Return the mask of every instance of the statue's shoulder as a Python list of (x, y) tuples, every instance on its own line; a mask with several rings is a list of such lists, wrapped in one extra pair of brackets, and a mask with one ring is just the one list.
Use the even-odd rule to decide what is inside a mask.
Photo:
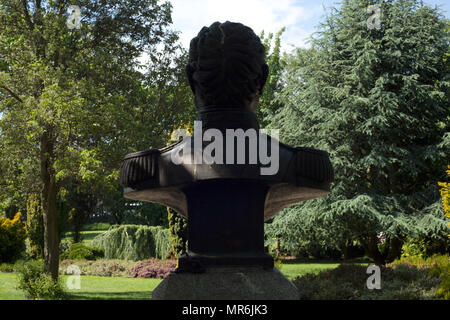
[(314, 180), (320, 182), (332, 182), (334, 179), (334, 173), (333, 169), (328, 152), (324, 150), (317, 149), (310, 147), (295, 147), (295, 156), (296, 174), (298, 178), (305, 178)]
[(146, 182), (146, 186), (157, 185), (159, 179), (158, 164), (162, 155), (168, 154), (181, 144), (183, 140), (180, 140), (172, 144), (161, 148), (150, 148), (146, 150), (130, 153), (125, 156), (120, 171), (120, 184), (124, 187), (135, 187), (144, 182)]
[(125, 156), (121, 166), (120, 175), (120, 184), (124, 187), (132, 187), (144, 181), (149, 181), (156, 179), (158, 174), (157, 171), (157, 167), (158, 159), (161, 153), (161, 149), (153, 148), (149, 148), (151, 149), (130, 153)]

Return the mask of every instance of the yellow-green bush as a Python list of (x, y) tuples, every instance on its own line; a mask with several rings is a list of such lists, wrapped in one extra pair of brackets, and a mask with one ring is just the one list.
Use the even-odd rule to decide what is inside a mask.
[(8, 219), (0, 217), (0, 262), (9, 262), (13, 261), (24, 251), (25, 247), (25, 241), (27, 234), (26, 228), (20, 219), (22, 213), (17, 212), (13, 219)]
[(27, 220), (26, 225), (28, 233), (29, 245), (29, 256), (34, 259), (38, 259), (43, 258), (44, 244), (44, 228), (42, 206), (41, 200), (39, 194), (31, 194), (27, 200)]
[(450, 298), (450, 255), (434, 255), (426, 259), (419, 256), (402, 257), (402, 258), (393, 262), (390, 266), (395, 267), (402, 265), (415, 266), (420, 270), (425, 271), (428, 278), (432, 278), (437, 279), (438, 285), (436, 293), (436, 297), (440, 299), (449, 300)]

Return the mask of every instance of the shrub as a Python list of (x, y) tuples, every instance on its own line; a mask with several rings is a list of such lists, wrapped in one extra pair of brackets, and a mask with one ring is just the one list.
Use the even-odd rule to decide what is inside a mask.
[(13, 264), (5, 263), (1, 263), (0, 266), (0, 272), (13, 272), (14, 270), (14, 266)]
[(21, 213), (17, 212), (13, 219), (6, 219), (0, 217), (0, 261), (9, 262), (13, 261), (20, 256), (20, 255), (25, 249), (25, 241), (27, 234), (26, 228), (20, 219), (21, 217)]
[(169, 230), (171, 247), (170, 254), (176, 257), (178, 257), (187, 252), (187, 219), (182, 216), (172, 209), (167, 207), (168, 218), (169, 224)]
[(391, 300), (446, 299), (450, 297), (449, 283), (450, 279), (449, 272), (450, 260), (448, 255), (443, 256), (436, 256), (426, 259), (419, 257), (410, 257), (397, 260), (385, 267), (381, 267), (381, 289), (369, 290), (366, 286), (366, 282), (369, 275), (365, 273), (368, 267), (359, 265), (341, 265), (334, 269), (321, 272), (316, 275), (310, 274), (294, 279), (294, 283), (299, 287), (301, 299), (316, 300), (324, 299), (329, 300), (353, 299), (366, 300)]
[(105, 258), (112, 259), (121, 259), (138, 261), (153, 257), (162, 259), (165, 258), (170, 249), (169, 231), (161, 227), (132, 225), (123, 225), (117, 227), (113, 226), (106, 232), (96, 237), (91, 241), (93, 245), (102, 249), (105, 253)]
[(134, 277), (141, 278), (166, 278), (176, 267), (176, 260), (166, 260), (151, 259), (140, 262), (130, 270), (130, 275)]
[(95, 247), (87, 246), (81, 243), (78, 243), (71, 245), (68, 250), (64, 251), (60, 256), (60, 260), (68, 259), (77, 260), (85, 259), (88, 260), (96, 260), (96, 259), (104, 257), (104, 252), (100, 249)]
[(101, 259), (97, 260), (76, 260), (78, 261), (70, 260), (64, 260), (60, 262), (60, 268), (59, 270), (60, 274), (70, 274), (67, 269), (71, 265), (76, 265), (80, 270), (80, 274), (83, 275), (106, 276), (111, 277), (131, 277), (129, 270), (136, 265), (136, 262), (124, 260), (108, 259)]
[(18, 289), (25, 291), (25, 295), (27, 299), (64, 299), (66, 295), (61, 282), (54, 282), (49, 274), (44, 273), (43, 263), (40, 261), (31, 261), (26, 263), (20, 263), (16, 264), (15, 269), (18, 275)]
[(402, 258), (415, 257), (420, 257), (427, 258), (437, 254), (441, 255), (445, 254), (450, 253), (450, 239), (444, 238), (429, 239), (425, 238), (408, 238), (406, 242), (402, 245)]

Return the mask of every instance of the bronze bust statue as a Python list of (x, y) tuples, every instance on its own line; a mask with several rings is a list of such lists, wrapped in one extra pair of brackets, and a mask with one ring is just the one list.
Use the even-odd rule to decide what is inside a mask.
[[(262, 265), (268, 268), (274, 267), (272, 258), (264, 252), (264, 221), (272, 217), (285, 207), (296, 202), (312, 199), (328, 194), (333, 177), (333, 170), (327, 152), (310, 148), (288, 146), (269, 136), (260, 133), (259, 123), (254, 113), (270, 71), (265, 61), (265, 50), (258, 36), (249, 28), (241, 24), (228, 21), (224, 23), (215, 22), (209, 27), (204, 27), (190, 43), (189, 60), (186, 71), (198, 111), (197, 120), (201, 127), (194, 128), (194, 135), (162, 149), (151, 149), (126, 155), (121, 170), (120, 180), (126, 198), (139, 201), (156, 202), (172, 208), (188, 219), (188, 229), (189, 249), (187, 258), (180, 259), (180, 268), (194, 258), (205, 267), (212, 265)], [(219, 161), (206, 163), (195, 161), (195, 153), (206, 149), (207, 141), (197, 138), (210, 129), (225, 136), (230, 129), (245, 131), (252, 130), (258, 133), (254, 142), (247, 135), (242, 148), (216, 147), (214, 157), (220, 155), (234, 161), (243, 149), (245, 163)], [(261, 174), (268, 161), (247, 161), (255, 156), (255, 150), (260, 153), (262, 141), (278, 164), (269, 174)], [(172, 160), (177, 156), (182, 160), (176, 163)], [(255, 141), (259, 146), (253, 149)]]

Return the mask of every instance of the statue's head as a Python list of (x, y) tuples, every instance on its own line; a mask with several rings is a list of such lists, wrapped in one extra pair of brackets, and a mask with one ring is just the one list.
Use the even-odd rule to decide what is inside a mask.
[(189, 62), (186, 68), (188, 80), (195, 97), (195, 103), (197, 107), (212, 106), (234, 106), (247, 107), (254, 111), (264, 87), (269, 71), (265, 59), (265, 49), (259, 37), (249, 28), (240, 23), (234, 23), (227, 21), (223, 23), (217, 22), (208, 27), (203, 27), (196, 37), (191, 40), (189, 52)]

